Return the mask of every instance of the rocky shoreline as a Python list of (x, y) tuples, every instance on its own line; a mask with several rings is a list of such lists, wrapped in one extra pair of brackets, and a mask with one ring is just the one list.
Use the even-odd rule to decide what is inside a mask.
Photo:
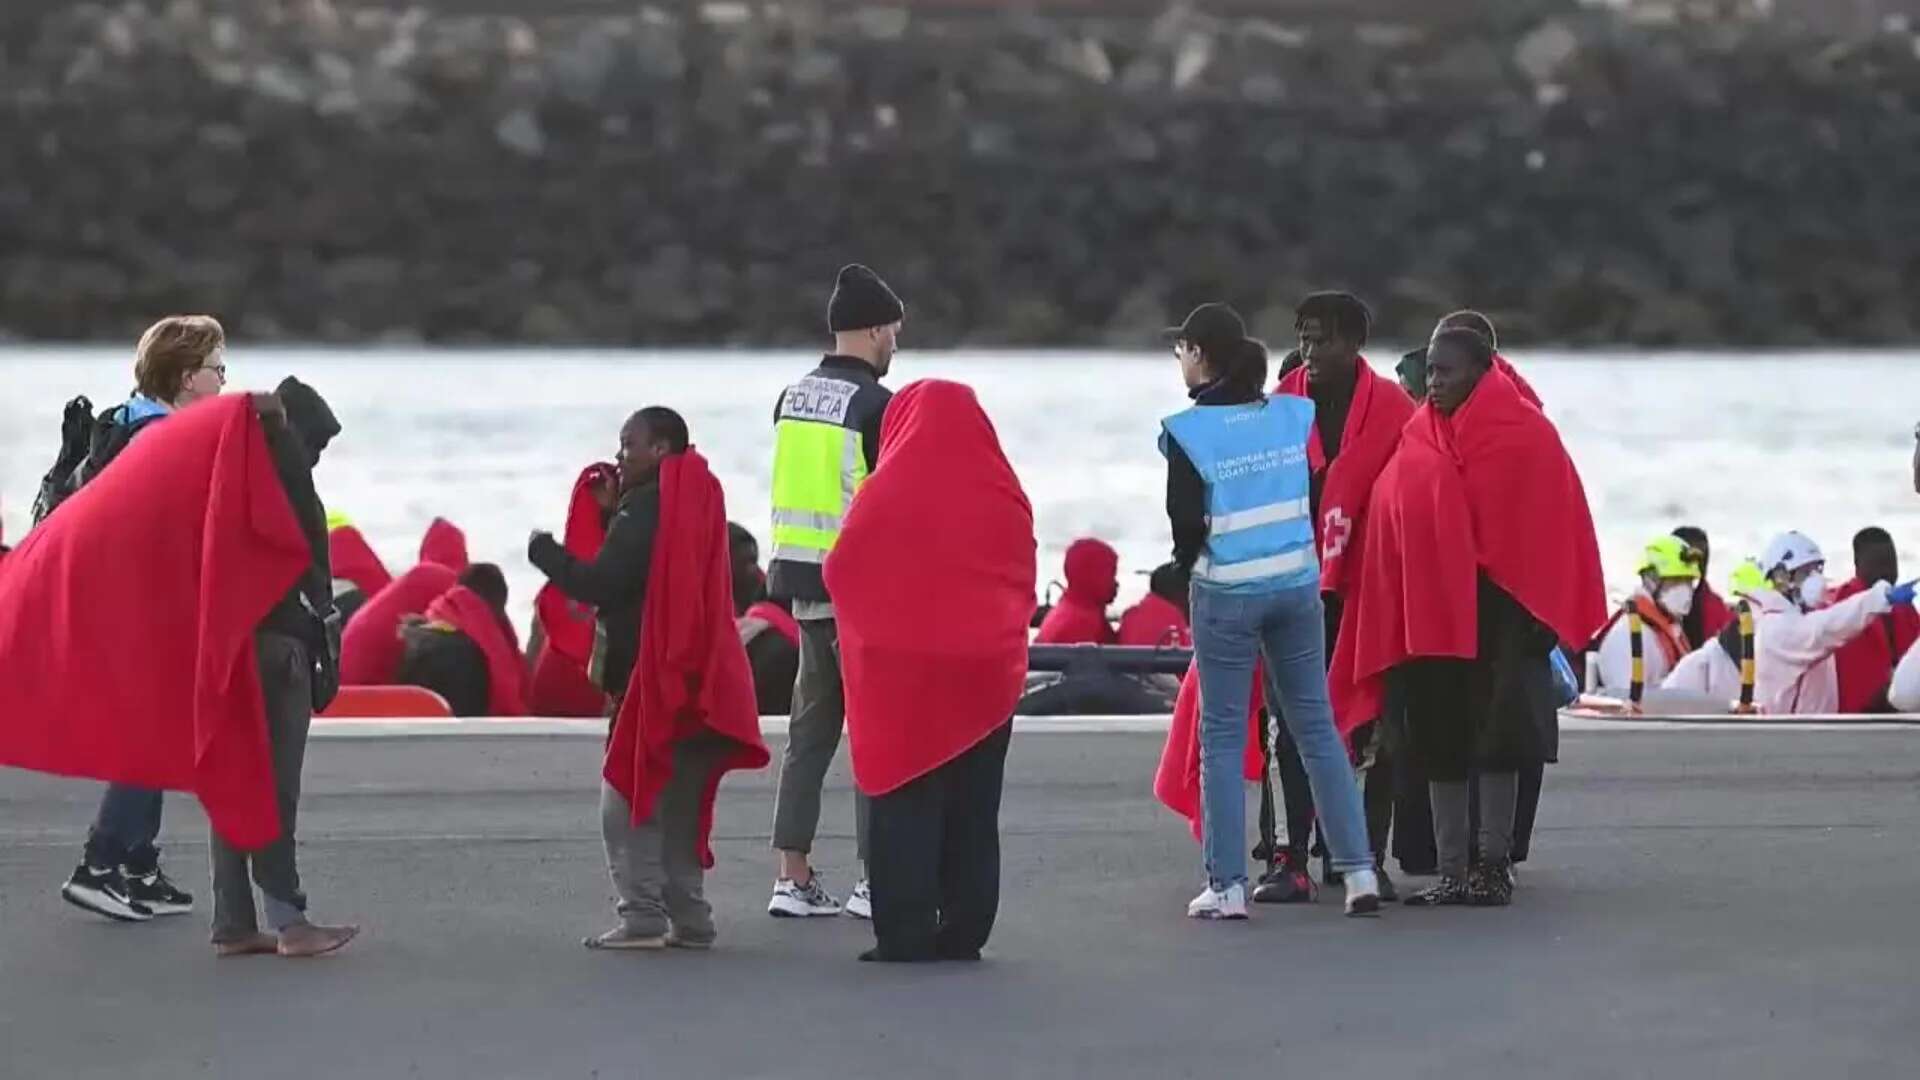
[(833, 268), (855, 258), (873, 263), (907, 297), (914, 344), (1134, 344), (1200, 297), (1230, 297), (1272, 338), (1289, 335), (1291, 301), (1314, 287), (1347, 286), (1370, 300), (1384, 335), (1420, 336), (1438, 310), (1472, 303), (1532, 342), (1795, 345), (1913, 341), (1920, 327), (1920, 36), (1897, 18), (1845, 36), (1786, 23), (1759, 1), (1504, 4), (1470, 33), (1418, 23), (1207, 15), (1177, 6), (1156, 18), (1018, 14), (988, 17), (800, 2), (639, 3), (607, 15), (458, 15), (300, 0), (73, 4), (0, 24), (0, 136), (11, 149), (0, 182), (0, 334), (33, 339), (125, 339), (160, 312), (210, 309), (250, 340), (758, 344), (817, 341)]

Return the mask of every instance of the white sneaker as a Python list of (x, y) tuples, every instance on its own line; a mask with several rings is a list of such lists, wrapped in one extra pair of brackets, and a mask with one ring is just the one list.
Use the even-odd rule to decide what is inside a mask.
[(1187, 913), (1189, 918), (1224, 920), (1245, 920), (1248, 916), (1245, 884), (1236, 883), (1223, 890), (1217, 890), (1209, 886), (1190, 902)]
[(791, 879), (782, 878), (777, 880), (768, 908), (769, 916), (800, 918), (840, 915), (842, 907), (821, 885), (820, 875), (816, 872), (805, 885), (797, 885)]
[(856, 918), (869, 921), (873, 918), (871, 894), (868, 880), (863, 879), (856, 884), (844, 906), (845, 913)]
[(1378, 878), (1374, 870), (1344, 872), (1343, 879), (1346, 891), (1345, 914), (1350, 917), (1373, 915), (1379, 913), (1380, 905)]

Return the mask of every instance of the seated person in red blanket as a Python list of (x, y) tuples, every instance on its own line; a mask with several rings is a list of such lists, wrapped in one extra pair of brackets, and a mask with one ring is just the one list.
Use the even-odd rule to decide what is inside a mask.
[[(424, 615), (407, 618), (401, 630), (403, 653), (395, 683), (430, 689), (445, 699), (458, 717), (524, 715), (524, 699), (516, 706), (513, 686), (522, 682), (524, 666), (506, 610), (509, 595), (507, 583), (498, 565), (477, 562), (461, 573), (458, 585), (432, 602)], [(503, 691), (496, 702), (495, 685)]]
[(1177, 563), (1169, 562), (1158, 567), (1151, 574), (1148, 595), (1122, 614), (1118, 627), (1118, 643), (1124, 646), (1192, 648), (1192, 638), (1187, 607), (1190, 578)]
[(788, 715), (792, 707), (793, 692), (799, 666), (800, 630), (788, 607), (769, 599), (765, 576), (759, 565), (759, 545), (750, 531), (735, 523), (729, 523), (731, 554), (731, 577), (736, 625), (752, 671), (758, 710), (763, 715)]
[(650, 407), (631, 415), (620, 432), (618, 506), (595, 561), (583, 563), (546, 532), (533, 533), (528, 559), (569, 597), (595, 607), (605, 645), (603, 686), (617, 687), (601, 793), (602, 832), (610, 873), (618, 895), (619, 926), (583, 942), (591, 950), (709, 949), (716, 938), (710, 907), (703, 896), (703, 870), (714, 862), (709, 845), (713, 802), (722, 774), (734, 768), (763, 768), (769, 757), (760, 736), (750, 671), (733, 622), (729, 546), (723, 496), (703, 457), (691, 449), (685, 420), (668, 408)]
[(1044, 619), (1034, 640), (1035, 644), (1084, 644), (1107, 645), (1116, 642), (1115, 629), (1108, 619), (1107, 608), (1118, 594), (1118, 553), (1109, 545), (1095, 538), (1081, 538), (1069, 545), (1064, 560), (1065, 592)]

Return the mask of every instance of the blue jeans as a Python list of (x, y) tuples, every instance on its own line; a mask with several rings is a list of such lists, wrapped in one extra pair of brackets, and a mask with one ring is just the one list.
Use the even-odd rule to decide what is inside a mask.
[(162, 824), (163, 792), (112, 783), (103, 794), (95, 822), (89, 832), (84, 858), (89, 865), (99, 867), (128, 867), (136, 873), (148, 873), (157, 868), (158, 855), (155, 843)]
[(1228, 592), (1196, 582), (1191, 591), (1191, 613), (1201, 699), (1200, 734), (1204, 850), (1207, 876), (1212, 887), (1223, 889), (1247, 880), (1245, 785), (1243, 770), (1256, 656), (1264, 656), (1267, 678), (1306, 771), (1335, 870), (1342, 873), (1373, 868), (1361, 794), (1344, 745), (1336, 729), (1327, 691), (1323, 611), (1317, 583), (1265, 593)]

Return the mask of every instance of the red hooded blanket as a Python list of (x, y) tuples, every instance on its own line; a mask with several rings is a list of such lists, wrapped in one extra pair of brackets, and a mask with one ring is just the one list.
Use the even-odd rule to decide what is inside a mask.
[(770, 629), (796, 648), (800, 645), (800, 628), (797, 620), (785, 609), (770, 601), (760, 601), (749, 607), (742, 617), (746, 619), (757, 619), (766, 623)]
[(391, 582), (392, 576), (356, 526), (342, 525), (331, 530), (329, 534), (329, 558), (331, 573), (334, 578), (349, 581), (366, 597), (371, 597)]
[(1119, 622), (1117, 632), (1118, 643), (1125, 646), (1139, 646), (1191, 648), (1192, 642), (1190, 627), (1185, 613), (1174, 603), (1156, 594), (1149, 593), (1138, 603), (1124, 612)]
[[(591, 606), (572, 600), (549, 582), (536, 595), (535, 614), (543, 640), (535, 655), (528, 703), (541, 715), (596, 716), (604, 714), (606, 697), (587, 675), (595, 638), (595, 611)], [(597, 557), (607, 532), (604, 514), (594, 494), (597, 487), (617, 484), (617, 469), (611, 464), (595, 463), (581, 470), (570, 494), (562, 544), (573, 557), (589, 563)]]
[[(1889, 615), (1883, 617), (1834, 653), (1840, 696), (1839, 711), (1844, 714), (1860, 714), (1872, 711), (1887, 691), (1895, 666), (1920, 637), (1920, 614), (1910, 605), (1897, 605)], [(1868, 586), (1856, 576), (1834, 592), (1830, 602), (1838, 603), (1864, 591)]]
[[(1027, 673), (1027, 633), (1034, 605), (1036, 545), (1030, 504), (972, 390), (960, 383), (928, 379), (906, 387), (893, 399), (883, 420), (878, 467), (854, 498), (824, 572), (838, 619), (851, 753), (856, 783), (868, 795), (884, 795), (954, 759), (1009, 722)], [(909, 599), (908, 582), (925, 580), (943, 584), (942, 618), (929, 620)]]
[(689, 736), (708, 730), (735, 744), (713, 772), (702, 795), (699, 848), (704, 867), (714, 865), (709, 842), (715, 796), (726, 771), (763, 768), (771, 759), (761, 736), (753, 681), (746, 654), (737, 634), (732, 609), (729, 535), (722, 488), (702, 456), (691, 449), (665, 458), (660, 467), (660, 521), (653, 548), (642, 611), (638, 658), (608, 745), (603, 774), (607, 782), (629, 800), (635, 824), (651, 820), (655, 801), (672, 774), (674, 746)]
[[(1316, 474), (1326, 474), (1314, 528), (1321, 561), (1322, 591), (1347, 596), (1357, 580), (1364, 535), (1365, 513), (1373, 484), (1399, 444), (1401, 432), (1417, 406), (1399, 384), (1374, 372), (1362, 356), (1358, 361), (1357, 382), (1341, 436), (1339, 454), (1329, 463), (1316, 426), (1308, 441), (1309, 468)], [(1306, 368), (1301, 366), (1282, 379), (1276, 392), (1310, 398)]]
[(1118, 554), (1111, 546), (1097, 539), (1083, 538), (1070, 544), (1065, 555), (1064, 568), (1067, 581), (1064, 594), (1044, 619), (1034, 644), (1113, 644), (1117, 638), (1114, 628), (1107, 618), (1105, 609), (1117, 592)]
[[(1188, 820), (1195, 840), (1201, 841), (1203, 824), (1200, 782), (1200, 745), (1198, 736), (1199, 698), (1197, 667), (1191, 663), (1181, 683), (1171, 724), (1154, 780), (1154, 794), (1162, 804)], [(1248, 781), (1259, 781), (1264, 763), (1263, 747), (1264, 733), (1259, 729), (1264, 673), (1263, 665), (1256, 661), (1253, 688), (1249, 703), (1249, 734), (1243, 765), (1243, 776)]]
[(1492, 365), (1507, 377), (1524, 400), (1537, 408), (1544, 409), (1543, 401), (1531, 385), (1504, 356), (1495, 352)]
[(524, 662), (510, 624), (483, 598), (467, 586), (456, 586), (429, 604), (424, 614), (429, 620), (453, 627), (475, 642), (486, 658), (489, 678), (488, 716), (502, 717), (527, 715), (524, 693)]
[(240, 849), (260, 848), (280, 835), (253, 635), (260, 620), (284, 597), (314, 556), (275, 470), (251, 397), (232, 395), (196, 404), (136, 439), (113, 465), (71, 498), (0, 565), (0, 764), (196, 794), (218, 834)]
[(392, 684), (405, 650), (398, 631), (406, 616), (423, 614), (434, 599), (458, 585), (456, 572), (436, 563), (422, 563), (410, 569), (374, 595), (349, 619), (342, 636), (340, 674), (344, 685), (379, 686)]
[(1407, 424), (1399, 450), (1377, 480), (1369, 506), (1369, 547), (1356, 604), (1349, 603), (1345, 616), (1355, 627), (1341, 642), (1355, 651), (1345, 667), (1360, 684), (1352, 690), (1370, 713), (1378, 711), (1381, 675), (1407, 657), (1475, 657), (1478, 643), (1477, 575), (1482, 571), (1572, 649), (1589, 641), (1608, 616), (1596, 536), (1581, 480), (1554, 427), (1505, 374), (1490, 370), (1451, 418), (1424, 404)]
[(457, 573), (464, 572), (470, 565), (465, 535), (459, 528), (443, 518), (435, 517), (423, 536), (419, 556), (421, 562), (434, 563), (451, 569)]

